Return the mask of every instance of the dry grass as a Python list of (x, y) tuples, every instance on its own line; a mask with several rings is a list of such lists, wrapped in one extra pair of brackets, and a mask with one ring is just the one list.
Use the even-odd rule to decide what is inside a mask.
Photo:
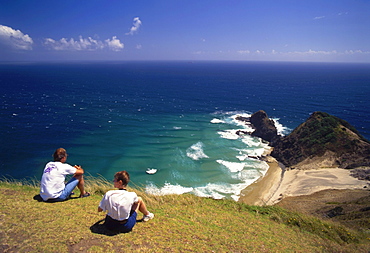
[(254, 207), (228, 200), (217, 200), (202, 198), (187, 194), (183, 195), (151, 196), (139, 190), (134, 189), (146, 202), (150, 210), (156, 214), (155, 218), (148, 222), (139, 222), (129, 234), (115, 234), (105, 229), (101, 222), (105, 215), (97, 212), (97, 207), (101, 198), (101, 193), (111, 188), (111, 183), (102, 178), (95, 179), (87, 178), (86, 182), (90, 181), (87, 187), (94, 195), (88, 198), (78, 198), (58, 203), (49, 203), (39, 202), (33, 198), (38, 195), (38, 189), (34, 184), (27, 186), (22, 183), (17, 183), (8, 181), (0, 183), (0, 200), (2, 204), (0, 211), (0, 251), (5, 252), (147, 252), (366, 252), (370, 250), (369, 241), (360, 234), (342, 227), (275, 207)]

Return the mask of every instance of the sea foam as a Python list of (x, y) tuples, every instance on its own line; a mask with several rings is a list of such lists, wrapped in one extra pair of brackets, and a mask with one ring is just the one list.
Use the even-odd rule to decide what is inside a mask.
[(284, 126), (279, 122), (279, 118), (272, 118), (272, 119), (274, 122), (274, 124), (277, 129), (277, 134), (283, 136), (284, 136), (290, 132), (291, 132), (292, 129), (289, 128)]
[(162, 196), (163, 195), (177, 194), (180, 195), (186, 193), (192, 192), (194, 188), (190, 187), (184, 187), (180, 185), (176, 184), (177, 185), (173, 185), (169, 183), (165, 183), (164, 187), (158, 188), (155, 184), (151, 183), (145, 187), (145, 191), (150, 194)]
[(204, 158), (210, 158), (204, 153), (203, 148), (204, 144), (201, 142), (197, 142), (199, 143), (194, 144), (190, 147), (187, 150), (187, 156), (192, 159), (194, 160), (198, 160)]
[(245, 165), (245, 163), (232, 162), (221, 160), (217, 160), (218, 163), (224, 166), (229, 169), (230, 172), (238, 172), (243, 170)]
[(225, 121), (215, 118), (211, 120), (211, 124), (212, 123), (214, 124), (225, 123)]

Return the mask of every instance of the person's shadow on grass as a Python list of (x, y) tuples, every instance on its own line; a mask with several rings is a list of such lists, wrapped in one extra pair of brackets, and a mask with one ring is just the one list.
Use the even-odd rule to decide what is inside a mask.
[(40, 194), (38, 194), (34, 196), (33, 199), (39, 202), (52, 203), (59, 202), (63, 202), (65, 201), (80, 198), (78, 197), (74, 197), (70, 196), (70, 197), (63, 201), (57, 201), (51, 200), (45, 201), (41, 198)]
[(103, 219), (98, 221), (90, 227), (90, 229), (92, 233), (101, 234), (109, 236), (113, 236), (119, 234), (119, 232), (109, 230), (105, 227), (104, 222), (105, 219)]
[[(119, 234), (124, 232), (114, 231), (107, 229), (105, 225), (104, 224), (105, 219), (101, 219), (91, 226), (90, 229), (92, 233), (101, 234), (109, 236), (113, 236)], [(137, 220), (136, 223), (142, 222), (142, 220)], [(126, 232), (124, 233), (128, 233), (130, 232)]]

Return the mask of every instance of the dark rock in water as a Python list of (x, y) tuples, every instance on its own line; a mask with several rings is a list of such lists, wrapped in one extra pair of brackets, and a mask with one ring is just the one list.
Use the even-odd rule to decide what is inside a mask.
[(250, 117), (239, 116), (235, 118), (237, 119), (236, 120), (245, 122), (249, 123), (250, 121)]
[(236, 134), (239, 136), (245, 135), (246, 134), (250, 134), (250, 133), (246, 131), (239, 130), (235, 132), (237, 133)]
[(274, 148), (271, 155), (288, 167), (294, 166), (307, 159), (313, 159), (319, 157), (326, 160), (329, 166), (337, 166), (350, 169), (362, 166), (370, 166), (370, 142), (360, 135), (356, 129), (347, 122), (343, 120), (323, 112), (314, 112), (307, 120), (295, 129), (292, 133), (287, 136), (277, 139), (271, 144)]
[(266, 141), (271, 142), (277, 138), (278, 138), (277, 130), (276, 128), (273, 120), (269, 119), (265, 111), (261, 110), (252, 115), (250, 118), (251, 123), (255, 129), (256, 130), (252, 133), (252, 137), (253, 136), (259, 137)]

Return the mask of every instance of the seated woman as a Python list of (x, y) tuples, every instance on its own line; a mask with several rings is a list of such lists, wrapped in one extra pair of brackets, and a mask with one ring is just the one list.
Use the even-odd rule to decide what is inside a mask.
[(126, 189), (130, 179), (128, 172), (124, 171), (120, 171), (115, 174), (114, 179), (114, 187), (119, 189), (117, 190), (111, 190), (106, 193), (100, 203), (98, 208), (98, 212), (107, 211), (107, 214), (105, 218), (105, 226), (110, 230), (116, 231), (124, 233), (126, 232), (130, 232), (136, 223), (137, 213), (139, 210), (144, 215), (142, 221), (148, 221), (154, 218), (154, 214), (148, 211), (144, 202), (140, 196), (139, 198), (135, 192), (128, 192)]

